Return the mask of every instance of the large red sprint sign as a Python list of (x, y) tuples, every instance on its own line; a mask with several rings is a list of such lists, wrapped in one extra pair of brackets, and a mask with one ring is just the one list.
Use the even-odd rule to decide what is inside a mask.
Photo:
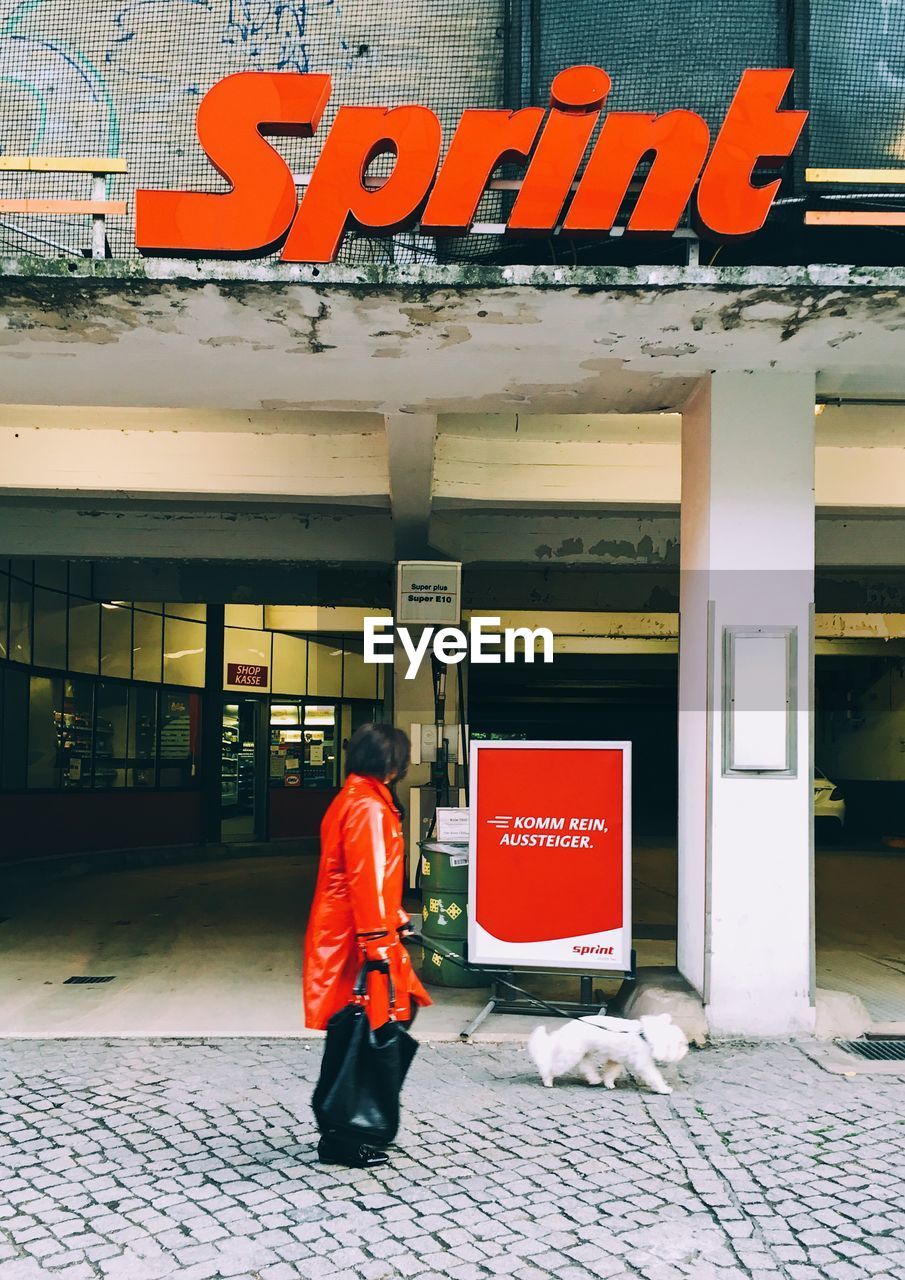
[[(446, 149), (437, 114), (424, 105), (340, 106), (324, 141), (300, 205), (292, 170), (265, 136), (315, 136), (333, 89), (329, 74), (245, 71), (221, 79), (202, 98), (195, 121), (199, 143), (230, 188), (222, 192), (136, 190), (136, 244), (142, 252), (252, 256), (280, 249), (285, 262), (333, 262), (348, 227), (383, 236), (418, 225), (422, 234), (463, 235), (473, 225), (482, 195), (498, 166), (515, 163), (525, 168), (524, 178), (507, 220), (510, 232), (546, 235), (561, 221), (564, 232), (578, 236), (605, 236), (612, 230), (642, 159), (652, 160), (627, 223), (627, 232), (672, 234), (690, 202), (696, 224), (710, 237), (748, 236), (762, 227), (780, 185), (777, 176), (757, 174), (762, 161), (774, 165), (793, 152), (808, 113), (783, 106), (792, 76), (791, 69), (746, 69), (715, 139), (702, 115), (679, 107), (661, 114), (603, 110), (612, 82), (606, 71), (591, 65), (563, 69), (552, 82), (549, 108), (465, 109)], [(396, 158), (386, 179), (370, 179), (368, 167), (384, 153)]]
[(554, 969), (623, 970), (631, 966), (631, 868), (631, 745), (623, 742), (473, 742), (470, 771), (471, 836), (469, 958), (473, 963)]

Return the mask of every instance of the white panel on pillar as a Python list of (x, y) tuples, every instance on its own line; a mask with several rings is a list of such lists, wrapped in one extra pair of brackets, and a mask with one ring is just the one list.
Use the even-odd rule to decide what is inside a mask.
[(794, 628), (748, 628), (728, 627), (724, 629), (723, 664), (724, 672), (723, 775), (750, 773), (794, 775), (797, 764), (796, 754), (797, 720), (795, 712), (797, 633)]
[(772, 1035), (808, 1031), (813, 1025), (811, 674), (814, 548), (814, 375), (807, 373), (717, 371), (698, 388), (683, 418), (680, 647), (679, 967), (703, 994), (712, 1030), (718, 1034)]

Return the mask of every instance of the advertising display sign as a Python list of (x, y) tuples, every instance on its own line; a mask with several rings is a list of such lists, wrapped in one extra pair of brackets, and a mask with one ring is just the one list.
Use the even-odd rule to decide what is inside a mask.
[(457, 842), (467, 844), (470, 836), (470, 824), (469, 809), (462, 807), (437, 807), (436, 812), (436, 830), (437, 838), (442, 841)]
[(470, 805), (471, 823), (469, 961), (475, 964), (560, 970), (628, 970), (631, 965), (631, 746), (629, 742), (569, 742), (492, 741), (472, 743), (470, 769)]
[(401, 624), (456, 624), (460, 621), (461, 601), (461, 563), (448, 561), (400, 561), (397, 567), (397, 592), (396, 621)]
[[(708, 123), (696, 112), (680, 108), (663, 113), (603, 112), (613, 82), (603, 68), (580, 65), (561, 69), (550, 86), (550, 109), (466, 109), (446, 146), (439, 117), (424, 104), (406, 103), (392, 107), (340, 105), (327, 132), (319, 128), (334, 86), (328, 74), (244, 70), (225, 77), (210, 87), (197, 108), (197, 141), (230, 189), (218, 192), (137, 188), (135, 198), (135, 244), (144, 253), (256, 256), (279, 249), (283, 262), (335, 262), (347, 230), (354, 226), (367, 235), (389, 235), (418, 225), (421, 234), (461, 236), (473, 230), (481, 199), (498, 164), (520, 160), (527, 166), (503, 231), (550, 234), (560, 225), (566, 234), (604, 237), (613, 232), (640, 161), (653, 149), (658, 161), (640, 181), (640, 193), (626, 225), (629, 232), (673, 234), (693, 202), (695, 219), (711, 237), (750, 236), (763, 226), (781, 181), (750, 181), (762, 157), (778, 160), (792, 155), (809, 113), (784, 107), (793, 69), (745, 69), (713, 144)], [(264, 136), (324, 137), (300, 203), (293, 171)], [(365, 174), (372, 160), (385, 153), (396, 157), (389, 175), (371, 184)]]

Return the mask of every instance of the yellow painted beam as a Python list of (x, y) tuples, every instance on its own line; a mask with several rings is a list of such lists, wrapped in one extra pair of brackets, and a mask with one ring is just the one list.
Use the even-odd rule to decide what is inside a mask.
[(805, 212), (805, 225), (819, 226), (864, 227), (905, 226), (905, 212), (873, 210), (855, 211), (820, 210)]
[(873, 168), (806, 168), (805, 177), (807, 183), (831, 183), (849, 185), (905, 185), (905, 167), (885, 169)]
[(127, 169), (127, 162), (124, 158), (112, 157), (79, 157), (0, 155), (0, 171), (15, 172), (59, 172), (104, 174), (125, 173)]
[(127, 203), (117, 201), (67, 200), (22, 199), (0, 199), (0, 213), (6, 214), (124, 216), (127, 211)]

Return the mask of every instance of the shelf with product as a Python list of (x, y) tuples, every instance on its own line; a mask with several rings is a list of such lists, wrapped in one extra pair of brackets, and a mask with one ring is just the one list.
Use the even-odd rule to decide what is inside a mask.
[(62, 787), (66, 790), (88, 789), (95, 785), (96, 756), (109, 752), (109, 734), (98, 733), (99, 726), (95, 723), (95, 690), (92, 682), (69, 678), (62, 682), (62, 702), (54, 717), (58, 734)]
[(255, 728), (255, 703), (244, 698), (237, 703), (225, 703), (221, 730), (221, 797), (223, 815), (230, 819), (253, 816), (255, 809), (256, 775)]
[(114, 725), (108, 720), (98, 717), (96, 721), (94, 748), (94, 787), (114, 786), (118, 780), (119, 771), (114, 760), (113, 740), (114, 736)]
[(272, 788), (288, 789), (297, 788), (320, 789), (337, 786), (337, 735), (338, 709), (334, 704), (316, 704), (299, 700), (282, 699), (272, 701), (270, 725), (270, 758), (269, 781)]
[(251, 810), (254, 804), (255, 776), (255, 759), (254, 744), (243, 743), (236, 758), (237, 768), (237, 802), (241, 808)]

